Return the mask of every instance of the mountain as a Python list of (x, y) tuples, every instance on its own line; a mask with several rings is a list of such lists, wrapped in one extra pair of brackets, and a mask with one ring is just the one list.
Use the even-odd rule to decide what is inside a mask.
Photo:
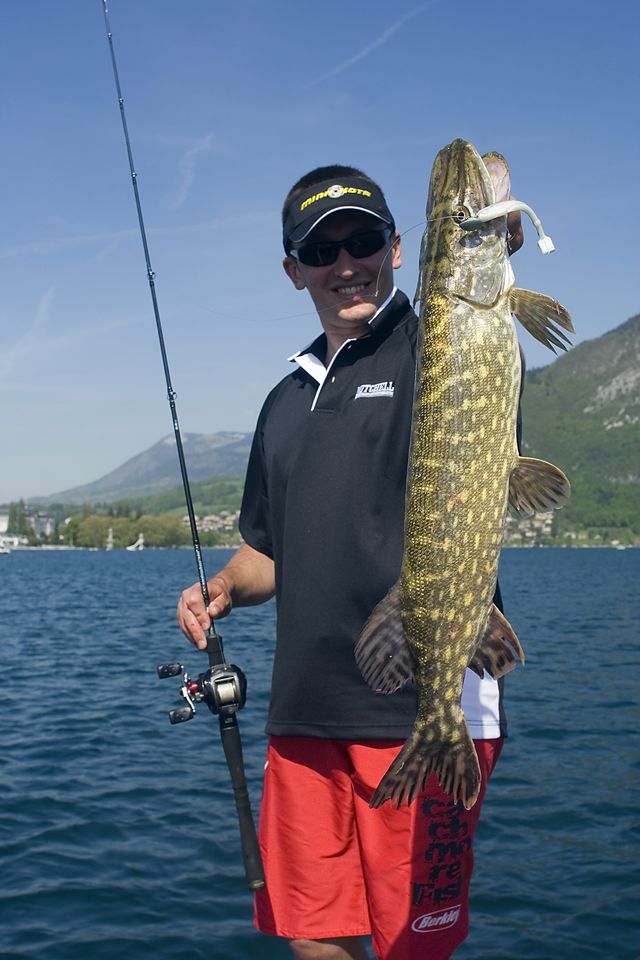
[(596, 339), (583, 342), (544, 368), (527, 372), (523, 400), (523, 454), (551, 461), (565, 470), (572, 484), (572, 500), (557, 514), (559, 527), (564, 530), (576, 525), (587, 527), (630, 527), (640, 534), (640, 315), (636, 315), (615, 329)]
[[(181, 479), (175, 437), (171, 435), (162, 439), (145, 451), (135, 456), (116, 469), (97, 480), (85, 485), (62, 491), (44, 498), (35, 498), (30, 502), (49, 503), (110, 503), (121, 500), (138, 498), (163, 492), (181, 485)], [(190, 481), (208, 480), (214, 477), (244, 478), (252, 437), (252, 433), (220, 432), (212, 435), (188, 433), (182, 434), (183, 448)]]
[[(618, 535), (610, 531), (626, 528), (640, 538), (640, 314), (599, 338), (583, 342), (545, 367), (527, 371), (523, 401), (523, 454), (551, 461), (564, 469), (570, 478), (573, 493), (568, 504), (554, 515), (554, 536), (562, 538), (564, 530), (609, 528), (608, 538)], [(174, 436), (169, 436), (97, 481), (41, 499), (42, 503), (112, 502), (145, 497), (178, 488), (181, 484)], [(250, 433), (223, 432), (210, 435), (184, 434), (183, 439), (189, 476), (193, 483), (222, 477), (243, 479), (251, 441)], [(158, 510), (178, 508), (165, 497), (156, 505)], [(182, 495), (176, 490), (176, 504), (182, 504)]]

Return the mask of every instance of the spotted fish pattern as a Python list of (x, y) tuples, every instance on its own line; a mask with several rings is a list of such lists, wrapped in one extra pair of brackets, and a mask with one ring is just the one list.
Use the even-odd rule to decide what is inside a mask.
[[(559, 469), (542, 461), (519, 457), (516, 441), (516, 422), (521, 376), (521, 357), (512, 313), (519, 301), (507, 252), (505, 218), (487, 223), (477, 231), (463, 232), (458, 222), (495, 201), (494, 181), (473, 145), (458, 139), (438, 153), (432, 173), (421, 257), (419, 346), (407, 489), (404, 554), (400, 580), (369, 618), (356, 645), (356, 659), (367, 682), (380, 693), (392, 693), (412, 678), (417, 687), (417, 713), (414, 731), (372, 796), (372, 807), (390, 800), (411, 802), (433, 771), (450, 796), (471, 808), (480, 790), (480, 769), (460, 703), (466, 667), (498, 678), (525, 657), (512, 627), (492, 603), (508, 501), (524, 512), (560, 506), (570, 493), (567, 479)], [(536, 310), (519, 308), (519, 318), (531, 331), (537, 324), (539, 339), (564, 347), (572, 323), (565, 309), (551, 299), (529, 292)], [(499, 154), (490, 154), (491, 166), (501, 168), (508, 181), (508, 168)]]

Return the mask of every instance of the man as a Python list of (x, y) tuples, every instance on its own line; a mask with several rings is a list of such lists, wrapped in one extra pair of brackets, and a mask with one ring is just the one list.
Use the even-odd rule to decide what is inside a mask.
[[(361, 938), (371, 932), (376, 955), (386, 960), (447, 959), (467, 935), (473, 837), (486, 785), (501, 749), (504, 729), (498, 684), (467, 671), (462, 704), (479, 756), (483, 783), (479, 800), (469, 812), (445, 795), (434, 777), (410, 807), (370, 809), (368, 800), (414, 724), (415, 692), (405, 689), (388, 698), (371, 691), (359, 674), (352, 651), (365, 619), (398, 577), (402, 557), (405, 490), (415, 368), (417, 320), (406, 297), (393, 286), (394, 270), (401, 266), (401, 240), (381, 189), (359, 170), (336, 165), (315, 169), (292, 188), (283, 205), (284, 270), (296, 289), (309, 291), (324, 333), (291, 359), (297, 367), (268, 395), (257, 423), (247, 475), (239, 528), (246, 543), (209, 582), (211, 605), (205, 610), (198, 584), (183, 592), (177, 611), (182, 632), (203, 650), (209, 619), (225, 617), (233, 607), (261, 603), (276, 594), (278, 613), (277, 641), (267, 730), (269, 739), (259, 831), (267, 888), (256, 895), (256, 924), (261, 931), (288, 938), (295, 957), (311, 960), (364, 960), (367, 955)], [(522, 239), (517, 224), (512, 250)]]

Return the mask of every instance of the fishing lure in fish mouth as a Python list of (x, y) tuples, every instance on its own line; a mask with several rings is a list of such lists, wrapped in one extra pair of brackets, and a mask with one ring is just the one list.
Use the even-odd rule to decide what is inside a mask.
[(555, 247), (550, 237), (545, 234), (540, 219), (535, 213), (530, 206), (523, 202), (515, 199), (509, 199), (490, 204), (477, 212), (474, 216), (458, 216), (454, 214), (454, 218), (462, 229), (468, 231), (480, 228), (490, 221), (507, 215), (514, 212), (524, 212), (529, 216), (538, 234), (538, 245), (543, 255), (554, 251)]

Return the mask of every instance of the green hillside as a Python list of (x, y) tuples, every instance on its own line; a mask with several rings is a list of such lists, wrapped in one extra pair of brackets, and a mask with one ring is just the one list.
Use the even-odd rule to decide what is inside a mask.
[[(208, 481), (190, 484), (195, 513), (199, 516), (218, 514), (223, 511), (232, 512), (239, 510), (242, 496), (243, 480), (236, 478), (214, 478)], [(183, 487), (179, 486), (159, 494), (152, 495), (131, 501), (131, 505), (145, 514), (158, 515), (167, 513), (182, 516), (186, 514), (185, 498)]]
[[(523, 401), (523, 453), (553, 462), (565, 470), (573, 486), (569, 504), (552, 514), (526, 519), (510, 517), (505, 542), (524, 544), (640, 544), (640, 314), (599, 338), (583, 342), (545, 367), (527, 371)], [(84, 496), (74, 502), (51, 497), (46, 504), (34, 502), (27, 505), (32, 521), (39, 508), (55, 520), (56, 531), (46, 537), (50, 542), (102, 546), (110, 526), (115, 545), (126, 545), (143, 532), (148, 546), (189, 543), (189, 530), (181, 521), (186, 512), (182, 486), (175, 486), (176, 462), (172, 438), (166, 438), (104, 478), (80, 489)], [(190, 435), (191, 461), (198, 468), (192, 476), (192, 496), (205, 542), (212, 545), (238, 542), (237, 515), (241, 502), (244, 471), (251, 435), (223, 433), (212, 435)], [(9, 533), (29, 533), (26, 505), (22, 502), (9, 505)], [(164, 491), (122, 499), (117, 492), (126, 489), (145, 492), (163, 486)], [(200, 480), (203, 472), (219, 472), (213, 479)], [(218, 475), (225, 465), (229, 471), (224, 478)], [(84, 497), (90, 487), (92, 503)], [(30, 534), (34, 543), (42, 535)]]
[(618, 532), (623, 543), (640, 536), (640, 318), (639, 314), (600, 338), (582, 343), (544, 368), (527, 372), (523, 404), (523, 453), (553, 462), (565, 470), (572, 484), (572, 499), (554, 518), (554, 534), (561, 538), (569, 530), (599, 531), (609, 539)]

